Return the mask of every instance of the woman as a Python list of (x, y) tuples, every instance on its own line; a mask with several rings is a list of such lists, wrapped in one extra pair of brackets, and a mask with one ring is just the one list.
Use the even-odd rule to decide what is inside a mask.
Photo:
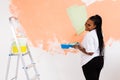
[(78, 49), (84, 53), (82, 56), (83, 59), (82, 64), (83, 64), (82, 67), (83, 72), (86, 79), (87, 80), (99, 80), (99, 78), (100, 72), (103, 66), (104, 62), (104, 44), (102, 32), (102, 19), (99, 15), (96, 15), (92, 16), (86, 21), (85, 26), (85, 30), (88, 31), (83, 40), (81, 44), (79, 42), (79, 46), (78, 44), (74, 45), (74, 48)]

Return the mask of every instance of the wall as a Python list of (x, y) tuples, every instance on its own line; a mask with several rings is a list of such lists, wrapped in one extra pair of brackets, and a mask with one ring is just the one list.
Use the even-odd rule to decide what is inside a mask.
[[(84, 34), (84, 23), (87, 18), (88, 17), (94, 14), (100, 14), (103, 18), (103, 29), (105, 40), (106, 45), (105, 60), (105, 64), (103, 69), (101, 73), (100, 80), (119, 80), (120, 78), (119, 73), (120, 75), (119, 69), (120, 65), (119, 61), (120, 51), (119, 52), (120, 44), (120, 33), (118, 24), (119, 24), (120, 19), (119, 15), (120, 13), (119, 8), (120, 10), (120, 1), (116, 0), (84, 0), (72, 0), (68, 2), (69, 1), (61, 0), (50, 0), (52, 1), (44, 0), (39, 0), (41, 1), (35, 0), (34, 1), (28, 0), (10, 0), (12, 1), (4, 0), (0, 0), (0, 11), (1, 9), (0, 18), (1, 26), (0, 33), (1, 31), (0, 38), (0, 45), (1, 43), (0, 50), (1, 54), (0, 55), (0, 71), (3, 73), (0, 73), (0, 80), (4, 80), (5, 78), (6, 71), (8, 62), (8, 55), (10, 52), (11, 42), (12, 42), (14, 37), (13, 37), (11, 29), (11, 26), (8, 19), (11, 15), (14, 16), (18, 17), (22, 27), (23, 27), (28, 39), (30, 46), (31, 53), (36, 63), (38, 71), (40, 75), (41, 80), (84, 80), (84, 78), (83, 74), (81, 70), (80, 59), (80, 53), (78, 53), (71, 49), (72, 50), (67, 50), (65, 51), (60, 48), (60, 43), (65, 43), (77, 41), (81, 41)], [(14, 75), (16, 59), (16, 57), (13, 57), (11, 70), (9, 79), (10, 77), (11, 79)], [(20, 65), (19, 69), (18, 80), (25, 80), (26, 78), (24, 74), (23, 70)], [(27, 63), (27, 58), (26, 61)]]

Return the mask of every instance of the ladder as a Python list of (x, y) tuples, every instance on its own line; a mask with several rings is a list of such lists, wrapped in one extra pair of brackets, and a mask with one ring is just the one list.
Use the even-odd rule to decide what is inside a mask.
[[(15, 17), (10, 17), (9, 20), (12, 25), (11, 28), (13, 34), (14, 40), (11, 45), (10, 55), (9, 53), (7, 68), (5, 80), (18, 80), (18, 74), (20, 61), (21, 59), (22, 69), (24, 69), (26, 78), (26, 80), (40, 80), (38, 72), (36, 68), (36, 66), (34, 62), (31, 54), (30, 51), (27, 41), (25, 34), (24, 32), (23, 34), (23, 30), (20, 25), (17, 18)], [(17, 58), (17, 62), (15, 68), (16, 66), (15, 75), (13, 78), (9, 79), (10, 73), (10, 66), (11, 68), (10, 64), (11, 66), (10, 62), (11, 64), (11, 58), (14, 56), (18, 57)], [(31, 79), (30, 74), (28, 70), (31, 69), (31, 67), (34, 73), (34, 77), (32, 78)], [(30, 64), (28, 65), (26, 65), (25, 58), (26, 54), (27, 55), (30, 61), (29, 60)]]

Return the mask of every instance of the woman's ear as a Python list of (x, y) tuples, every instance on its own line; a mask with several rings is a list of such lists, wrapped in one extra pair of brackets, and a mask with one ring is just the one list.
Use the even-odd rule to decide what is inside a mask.
[(94, 25), (94, 30), (96, 27), (96, 25)]

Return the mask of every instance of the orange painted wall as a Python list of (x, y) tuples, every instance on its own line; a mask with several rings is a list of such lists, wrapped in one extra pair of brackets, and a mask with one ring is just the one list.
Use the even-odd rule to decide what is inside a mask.
[(112, 1), (114, 0), (103, 0), (105, 1), (97, 2), (93, 4), (88, 7), (87, 6), (88, 16), (94, 15), (93, 14), (97, 13), (101, 15), (103, 19), (103, 30), (105, 38), (105, 42), (106, 40), (107, 42), (110, 37), (115, 39), (116, 40), (120, 40), (120, 29), (119, 25), (120, 21), (120, 14), (119, 16), (120, 12), (120, 9), (119, 11), (120, 7), (120, 0)]
[(72, 0), (68, 1), (64, 0), (33, 0), (35, 1), (29, 0), (11, 0), (10, 8), (11, 12), (14, 16), (17, 16), (20, 21), (21, 25), (24, 27), (25, 31), (30, 39), (34, 45), (37, 45), (37, 40), (39, 43), (42, 39), (44, 43), (48, 41), (48, 40), (52, 40), (56, 35), (56, 37), (61, 43), (65, 41), (64, 40), (69, 42), (72, 41), (81, 41), (83, 35), (77, 35), (75, 30), (73, 27), (66, 10), (70, 7), (74, 5), (80, 5), (78, 6), (84, 5), (86, 6), (88, 17), (95, 14), (99, 14), (102, 16), (103, 20), (103, 30), (105, 38), (105, 41), (108, 41), (110, 37), (115, 39), (118, 40), (120, 39), (120, 30), (119, 26), (120, 16), (119, 17), (120, 11), (120, 2), (119, 0), (115, 1), (109, 0), (97, 1), (87, 7), (82, 1), (78, 0)]

